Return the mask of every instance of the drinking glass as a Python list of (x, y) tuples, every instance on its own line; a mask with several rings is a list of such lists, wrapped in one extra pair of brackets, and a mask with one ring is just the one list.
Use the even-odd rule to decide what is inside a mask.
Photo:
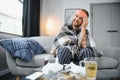
[(97, 58), (93, 57), (86, 57), (86, 59), (85, 57), (83, 61), (80, 61), (80, 66), (82, 62), (83, 63), (85, 64), (85, 71), (87, 80), (96, 80), (97, 70), (98, 65), (97, 62)]

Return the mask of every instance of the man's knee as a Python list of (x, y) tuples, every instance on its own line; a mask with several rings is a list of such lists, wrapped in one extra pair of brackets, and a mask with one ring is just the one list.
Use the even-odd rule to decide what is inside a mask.
[(94, 55), (93, 50), (92, 48), (84, 48), (80, 50), (79, 53), (80, 54), (77, 54), (79, 61), (84, 59), (86, 57), (95, 57), (95, 53)]
[(81, 50), (83, 55), (86, 57), (95, 57), (95, 55), (92, 48), (85, 48)]
[(67, 47), (63, 46), (61, 47), (59, 47), (57, 51), (58, 56), (59, 55), (62, 54), (66, 55), (64, 54), (69, 54), (71, 52)]
[(60, 64), (69, 64), (71, 62), (72, 54), (70, 50), (66, 47), (62, 47), (58, 48), (58, 52), (57, 50), (58, 54), (57, 52), (58, 56), (58, 60)]

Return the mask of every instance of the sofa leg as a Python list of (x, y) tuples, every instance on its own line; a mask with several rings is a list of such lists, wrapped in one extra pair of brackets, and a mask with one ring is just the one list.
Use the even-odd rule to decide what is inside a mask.
[(16, 80), (20, 80), (20, 76), (16, 76)]

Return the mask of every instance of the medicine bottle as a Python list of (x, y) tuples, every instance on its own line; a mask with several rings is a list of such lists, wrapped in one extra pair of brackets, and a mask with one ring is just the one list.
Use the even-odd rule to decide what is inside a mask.
[(46, 55), (45, 58), (44, 64), (45, 66), (48, 62), (48, 57)]

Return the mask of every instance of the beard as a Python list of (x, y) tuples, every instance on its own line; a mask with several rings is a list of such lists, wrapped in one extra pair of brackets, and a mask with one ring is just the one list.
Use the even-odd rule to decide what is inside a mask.
[(74, 20), (72, 22), (72, 27), (73, 25), (74, 29), (79, 29), (81, 25), (78, 21)]

